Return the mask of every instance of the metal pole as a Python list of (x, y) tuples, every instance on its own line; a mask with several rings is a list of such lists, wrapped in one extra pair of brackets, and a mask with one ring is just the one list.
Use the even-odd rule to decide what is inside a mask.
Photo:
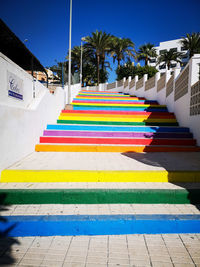
[(64, 88), (64, 63), (62, 61), (62, 88)]
[(81, 56), (80, 69), (80, 82), (82, 88), (82, 53), (83, 55), (82, 50), (82, 40), (81, 42)]
[(67, 103), (70, 104), (71, 96), (71, 34), (72, 18), (72, 0), (70, 0), (70, 18), (69, 33), (69, 63), (68, 78), (68, 98)]

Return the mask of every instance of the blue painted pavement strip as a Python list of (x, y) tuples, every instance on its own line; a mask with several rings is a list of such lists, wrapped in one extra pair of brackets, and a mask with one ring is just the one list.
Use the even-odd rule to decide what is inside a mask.
[(0, 230), (1, 234), (5, 233), (6, 236), (11, 236), (15, 237), (20, 236), (51, 236), (62, 235), (60, 236), (69, 235), (108, 235), (131, 234), (149, 234), (196, 233), (200, 233), (200, 215), (53, 215), (49, 216), (3, 216), (0, 225)]

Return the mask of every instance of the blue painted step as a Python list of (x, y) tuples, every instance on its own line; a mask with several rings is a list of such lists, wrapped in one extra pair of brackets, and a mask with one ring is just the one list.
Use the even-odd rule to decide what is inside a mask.
[(181, 127), (159, 127), (151, 126), (153, 127), (145, 126), (146, 127), (140, 126), (122, 126), (124, 127), (118, 126), (108, 126), (94, 125), (96, 126), (90, 125), (74, 125), (66, 124), (68, 125), (60, 124), (49, 124), (51, 125), (47, 125), (47, 130), (71, 130), (84, 131), (84, 130), (91, 131), (109, 131), (136, 132), (151, 132), (155, 133), (164, 132), (179, 132), (187, 133), (189, 132), (189, 128)]

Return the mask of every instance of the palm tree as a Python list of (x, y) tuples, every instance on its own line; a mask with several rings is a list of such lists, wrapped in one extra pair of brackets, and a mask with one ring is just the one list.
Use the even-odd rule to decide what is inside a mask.
[(149, 60), (153, 57), (157, 57), (156, 49), (155, 49), (153, 44), (149, 43), (142, 45), (139, 47), (139, 50), (137, 54), (137, 58), (140, 62), (140, 60), (145, 60), (145, 67), (148, 63), (148, 59)]
[(162, 54), (158, 57), (157, 65), (163, 62), (167, 65), (169, 71), (170, 68), (171, 62), (171, 61), (175, 61), (181, 63), (181, 57), (183, 54), (184, 53), (173, 51), (174, 50), (171, 50), (167, 51)]
[(186, 50), (188, 50), (189, 54), (189, 58), (190, 58), (196, 53), (200, 53), (200, 33), (194, 33), (190, 34), (186, 34), (186, 37), (182, 37), (182, 40), (179, 42), (184, 46), (182, 47)]
[[(71, 63), (77, 71), (80, 71), (80, 67), (81, 53), (81, 47), (79, 46), (74, 46), (71, 51)], [(67, 60), (69, 57), (70, 56), (67, 56)]]
[(135, 53), (134, 44), (129, 38), (124, 38), (112, 37), (110, 51), (111, 58), (112, 56), (114, 64), (116, 59), (118, 63), (118, 67), (119, 69), (121, 60), (124, 60), (124, 62), (126, 58), (130, 59), (131, 57), (135, 57), (134, 51)]
[(110, 34), (108, 34), (104, 32), (96, 30), (96, 32), (92, 32), (92, 36), (89, 36), (85, 37), (86, 44), (84, 45), (88, 48), (87, 49), (94, 53), (96, 57), (97, 71), (97, 83), (99, 86), (100, 78), (100, 62), (102, 65), (102, 69), (104, 69), (105, 58), (106, 54), (109, 50), (110, 46), (110, 42), (111, 38)]

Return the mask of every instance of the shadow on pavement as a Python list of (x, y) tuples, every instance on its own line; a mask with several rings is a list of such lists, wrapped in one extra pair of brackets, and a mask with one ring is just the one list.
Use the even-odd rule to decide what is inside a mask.
[[(16, 238), (10, 237), (9, 238), (9, 234), (15, 226), (16, 225), (10, 226), (9, 226), (5, 228), (7, 221), (6, 217), (0, 215), (0, 265), (6, 265), (10, 266), (10, 265), (15, 263), (16, 261), (12, 255), (12, 246), (15, 244), (19, 244), (19, 243)], [(6, 194), (0, 194), (0, 213), (1, 215), (1, 212), (6, 211), (8, 206), (4, 206), (3, 204), (6, 197)], [(3, 229), (2, 227), (3, 225)]]
[[(122, 155), (142, 163), (146, 165), (146, 169), (150, 170), (149, 166), (157, 167), (164, 169), (168, 172), (168, 182), (183, 188), (187, 190), (188, 194), (188, 198), (190, 203), (196, 206), (197, 209), (200, 210), (200, 196), (199, 191), (200, 187), (200, 183), (181, 183), (173, 182), (174, 180), (173, 171), (189, 171), (187, 170), (195, 171), (200, 171), (200, 153), (196, 152), (188, 152), (184, 153), (180, 152), (159, 152), (157, 153), (153, 152), (143, 153), (125, 152), (127, 153), (122, 153)], [(154, 167), (153, 170), (157, 170)], [(195, 190), (193, 190), (196, 189), (196, 193)], [(198, 189), (198, 194), (197, 192)]]

